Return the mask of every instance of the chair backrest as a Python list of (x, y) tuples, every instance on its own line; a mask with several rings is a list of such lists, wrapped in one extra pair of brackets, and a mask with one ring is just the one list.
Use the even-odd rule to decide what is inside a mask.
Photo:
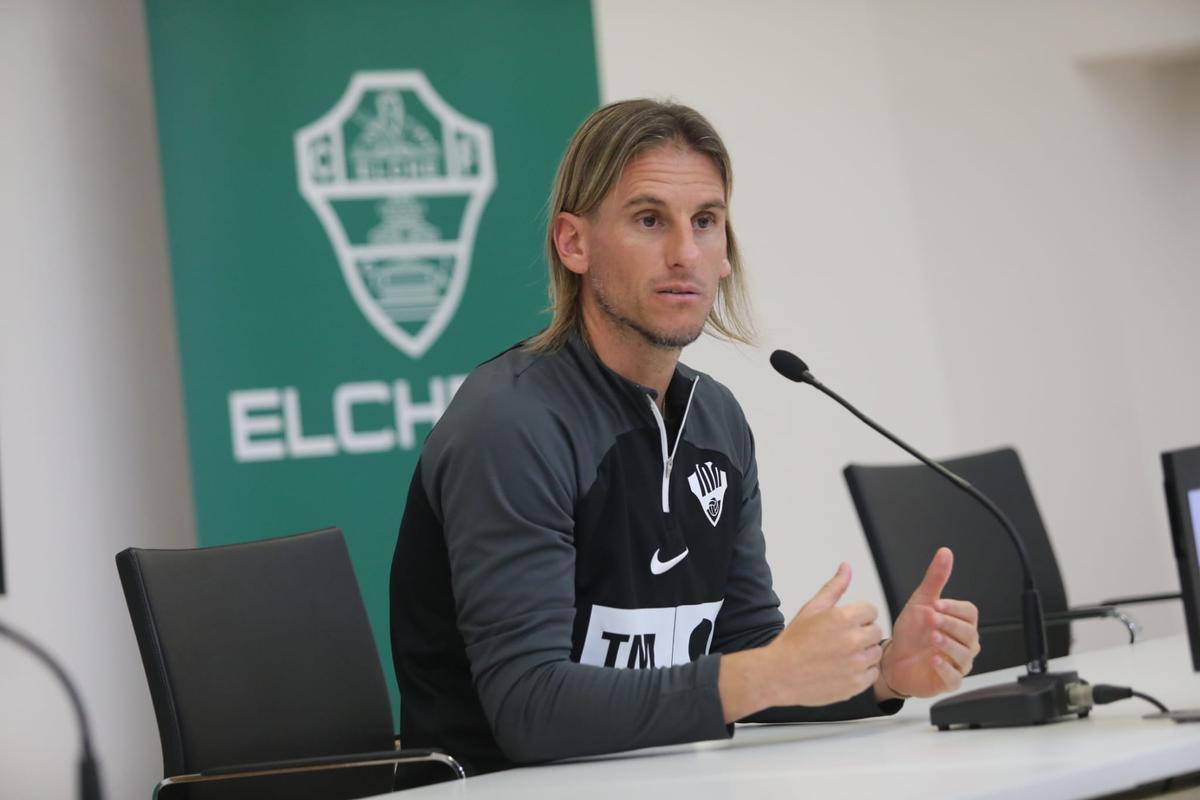
[[(394, 739), (391, 709), (381, 664), (341, 530), (333, 529), (235, 545), (186, 550), (127, 549), (115, 557), (146, 673), (159, 728), (166, 777), (222, 766), (392, 749)], [(202, 788), (183, 786), (167, 790), (191, 797), (358, 797), (390, 790), (391, 768), (340, 769), (322, 774), (218, 782)]]
[[(944, 595), (972, 601), (979, 608), (981, 624), (1020, 616), (1022, 572), (1016, 551), (1001, 525), (980, 505), (923, 464), (885, 466), (848, 465), (843, 472), (869, 544), (893, 621), (920, 581), (935, 550), (944, 545), (954, 550), (955, 566)], [(1017, 452), (1010, 447), (942, 461), (947, 468), (967, 479), (1005, 511), (1025, 541), (1045, 611), (1061, 611), (1067, 608), (1065, 589), (1051, 544)], [(977, 673), (1025, 663), (1024, 643), (1020, 630), (981, 633), (982, 650), (974, 666)], [(1070, 645), (1069, 625), (1047, 626), (1048, 653), (1052, 657), (1068, 654)]]

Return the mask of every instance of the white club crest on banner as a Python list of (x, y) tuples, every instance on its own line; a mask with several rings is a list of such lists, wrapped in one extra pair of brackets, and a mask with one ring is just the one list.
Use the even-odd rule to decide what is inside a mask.
[(497, 183), (490, 127), (464, 117), (445, 102), (420, 71), (355, 72), (345, 93), (324, 116), (294, 134), (299, 190), (319, 218), (337, 256), (345, 282), (362, 313), (381, 335), (411, 358), (421, 358), (453, 318), (465, 288), (477, 230), (485, 205)]

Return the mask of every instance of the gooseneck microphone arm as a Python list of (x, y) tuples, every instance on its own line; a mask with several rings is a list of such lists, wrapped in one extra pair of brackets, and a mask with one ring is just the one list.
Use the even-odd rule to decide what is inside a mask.
[(1002, 526), (1016, 549), (1023, 572), (1024, 584), (1022, 599), (1022, 615), (1028, 667), (1030, 673), (1045, 673), (1048, 668), (1044, 616), (1029, 557), (1024, 543), (1010, 519), (995, 503), (965, 479), (924, 455), (872, 420), (835, 392), (816, 379), (797, 355), (784, 350), (775, 350), (770, 357), (770, 364), (784, 377), (795, 382), (808, 384), (830, 397), (860, 420), (933, 470), (939, 475), (980, 503)]
[(75, 687), (63, 669), (49, 653), (30, 639), (0, 622), (0, 637), (7, 638), (31, 653), (49, 667), (64, 687), (70, 699), (80, 729), (82, 743), (79, 767), (79, 795), (82, 800), (101, 800), (98, 765), (93, 751), (87, 717), (80, 697)]
[(809, 384), (833, 399), (866, 424), (936, 472), (961, 490), (968, 493), (984, 506), (1002, 525), (1017, 550), (1023, 572), (1025, 588), (1035, 588), (1029, 557), (1023, 542), (1010, 519), (995, 503), (964, 478), (952, 472), (937, 462), (927, 457), (865, 415), (834, 391), (823, 384), (806, 370), (807, 378), (801, 381)]

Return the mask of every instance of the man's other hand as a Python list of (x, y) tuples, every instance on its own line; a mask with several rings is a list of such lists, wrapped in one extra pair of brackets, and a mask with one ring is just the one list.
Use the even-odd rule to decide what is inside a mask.
[(921, 583), (912, 595), (894, 624), (892, 638), (884, 647), (879, 678), (875, 683), (876, 698), (881, 701), (901, 696), (928, 697), (958, 689), (980, 651), (977, 608), (971, 602), (942, 598), (941, 594), (950, 576), (953, 565), (953, 553), (944, 546), (936, 552)]
[(876, 684), (879, 676), (881, 630), (875, 622), (878, 610), (866, 601), (837, 606), (850, 583), (851, 571), (848, 564), (842, 563), (832, 578), (801, 609), (786, 628), (768, 646), (722, 656), (719, 684), (726, 721), (733, 721), (773, 706), (821, 706), (849, 698)]

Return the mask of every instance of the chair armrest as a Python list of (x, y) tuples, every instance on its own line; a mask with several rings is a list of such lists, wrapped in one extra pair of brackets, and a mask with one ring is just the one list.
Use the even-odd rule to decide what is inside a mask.
[(409, 750), (393, 750), (234, 765), (211, 768), (195, 773), (166, 777), (155, 786), (152, 797), (156, 799), (162, 789), (173, 785), (331, 770), (423, 762), (435, 762), (443, 764), (453, 771), (459, 780), (465, 779), (465, 771), (453, 757), (440, 751), (431, 749), (413, 749)]
[(1094, 605), (1073, 607), (1066, 610), (1046, 613), (1045, 617), (1048, 624), (1061, 624), (1079, 619), (1106, 618), (1114, 616), (1116, 608), (1107, 604)]
[(1118, 606), (1141, 604), (1174, 600), (1178, 600), (1182, 597), (1181, 593), (1176, 592), (1174, 593), (1162, 593), (1121, 597), (1102, 601), (1101, 605)]
[[(1129, 635), (1129, 643), (1134, 644), (1141, 627), (1136, 620), (1113, 605), (1103, 604), (1102, 605), (1082, 606), (1059, 611), (1044, 613), (1044, 620), (1047, 625), (1061, 625), (1077, 619), (1108, 618), (1116, 619), (1125, 627)], [(1023, 623), (1022, 618), (1008, 618), (979, 624), (980, 632), (1000, 632), (1022, 629)]]
[[(1044, 613), (1044, 620), (1048, 626), (1062, 624), (1078, 619), (1111, 617), (1114, 609), (1104, 606), (1084, 606), (1061, 611)], [(978, 628), (982, 632), (998, 632), (1021, 629), (1023, 622), (1021, 617), (1012, 617), (997, 620), (981, 621)]]

